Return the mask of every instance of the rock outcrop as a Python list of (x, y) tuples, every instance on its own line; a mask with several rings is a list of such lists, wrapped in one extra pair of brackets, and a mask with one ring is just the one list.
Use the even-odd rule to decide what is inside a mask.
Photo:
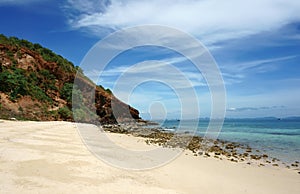
[[(72, 63), (48, 49), (44, 48), (38, 44), (33, 44), (25, 40), (20, 40), (14, 37), (10, 38), (0, 35), (0, 118), (15, 118), (25, 120), (63, 120), (72, 121), (75, 119), (84, 122), (116, 123), (116, 120), (124, 120), (128, 119), (140, 120), (139, 111), (133, 108), (117, 99), (110, 91), (105, 89), (101, 86), (97, 86), (85, 76), (79, 67), (75, 67)], [(114, 114), (112, 107), (112, 101), (118, 110), (131, 114)], [(88, 98), (87, 91), (91, 91), (95, 98), (92, 103)], [(75, 106), (72, 103), (72, 90), (77, 97), (77, 102)], [(74, 85), (74, 80), (77, 72), (78, 78), (76, 81), (78, 85)]]

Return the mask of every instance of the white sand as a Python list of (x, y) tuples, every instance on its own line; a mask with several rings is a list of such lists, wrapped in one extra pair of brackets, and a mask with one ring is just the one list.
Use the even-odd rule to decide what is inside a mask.
[[(187, 193), (203, 193), (207, 194), (214, 193), (218, 194), (222, 193), (235, 194), (245, 193), (256, 194), (274, 194), (278, 193), (287, 194), (300, 193), (300, 175), (294, 171), (277, 167), (261, 167), (239, 163), (234, 163), (224, 160), (218, 160), (213, 158), (195, 157), (189, 152), (185, 152), (175, 160), (161, 167), (150, 170), (138, 171), (124, 170), (113, 167), (103, 162), (90, 153), (84, 145), (74, 123), (62, 122), (32, 122), (4, 121), (0, 120), (0, 193), (106, 193)], [(109, 138), (123, 147), (139, 149), (152, 149), (156, 146), (149, 146), (140, 138), (117, 134), (108, 134)]]

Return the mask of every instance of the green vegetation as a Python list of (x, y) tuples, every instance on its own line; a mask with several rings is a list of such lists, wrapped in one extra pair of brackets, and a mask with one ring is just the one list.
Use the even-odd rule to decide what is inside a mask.
[(44, 90), (44, 91), (51, 90), (57, 91), (58, 89), (55, 85), (56, 79), (55, 75), (51, 74), (48, 70), (44, 69), (43, 69), (39, 71), (40, 78), (41, 88), (45, 89)]
[[(108, 94), (112, 93), (111, 89), (106, 89), (100, 85), (96, 87), (103, 88), (97, 97), (95, 106), (89, 104), (87, 93), (83, 95), (78, 86), (73, 84), (76, 73), (83, 82), (78, 82), (89, 89), (95, 86), (93, 82), (83, 74), (83, 70), (79, 67), (74, 65), (70, 62), (61, 56), (56, 54), (49, 49), (43, 47), (39, 44), (34, 44), (26, 40), (22, 40), (15, 37), (6, 37), (0, 33), (0, 92), (6, 94), (4, 99), (9, 99), (10, 102), (0, 104), (0, 118), (9, 118), (14, 117), (18, 119), (43, 120), (48, 120), (61, 119), (70, 121), (75, 119), (83, 122), (99, 120), (99, 117), (104, 117), (103, 122), (114, 122), (115, 118), (110, 113), (110, 99)], [(10, 108), (18, 104), (18, 110)], [(26, 99), (21, 97), (27, 96)]]
[(58, 113), (62, 119), (67, 120), (72, 119), (72, 111), (67, 107), (61, 107), (63, 108), (59, 108)]
[[(70, 105), (73, 104), (73, 108), (81, 107), (83, 102), (83, 96), (81, 92), (78, 88), (78, 86), (73, 84), (74, 83), (65, 83), (60, 91), (60, 93), (61, 97), (67, 101), (69, 106)], [(72, 98), (73, 95), (73, 99)], [(71, 101), (73, 100), (73, 102)]]
[(73, 111), (74, 117), (75, 120), (76, 118), (76, 121), (85, 121), (86, 119), (86, 112), (82, 109), (76, 109)]
[(98, 85), (98, 87), (111, 94), (112, 94), (112, 91), (108, 88), (105, 89), (102, 85)]
[[(39, 44), (34, 44), (26, 40), (15, 38), (17, 37), (7, 37), (2, 34), (0, 34), (0, 44), (4, 44), (17, 47), (18, 48), (24, 47), (29, 49), (30, 50), (38, 53), (42, 56), (45, 61), (49, 62), (53, 62), (57, 63), (60, 67), (62, 67), (64, 71), (69, 72), (76, 72), (76, 69), (73, 63), (67, 60), (61, 56), (56, 54), (52, 51), (49, 49), (43, 47)], [(13, 53), (9, 53), (7, 54), (11, 57), (13, 57)], [(7, 51), (10, 52), (12, 51)]]
[(43, 86), (39, 87), (39, 79), (38, 79), (36, 74), (32, 74), (26, 75), (29, 73), (24, 70), (19, 68), (15, 68), (13, 67), (9, 69), (2, 67), (2, 71), (0, 71), (0, 91), (1, 91), (9, 95), (11, 100), (14, 101), (18, 99), (18, 98), (22, 96), (29, 95), (33, 97), (35, 99), (46, 102), (46, 101), (50, 102), (53, 100), (44, 92), (47, 90), (42, 90)]
[(60, 93), (61, 97), (67, 101), (69, 107), (65, 107), (65, 109), (59, 109), (58, 112), (61, 117), (62, 118), (67, 119), (71, 113), (69, 113), (71, 107), (72, 107), (74, 119), (76, 119), (76, 121), (83, 121), (92, 120), (97, 118), (97, 115), (88, 108), (83, 104), (83, 96), (81, 92), (78, 88), (78, 86), (71, 83), (65, 83), (60, 91)]
[(64, 99), (69, 103), (73, 102), (72, 101), (72, 96), (73, 84), (71, 83), (65, 83), (60, 91), (60, 96)]
[[(31, 64), (35, 67), (29, 66), (27, 70), (22, 69), (17, 66), (18, 64), (17, 59), (21, 59), (23, 51), (22, 52), (21, 48), (26, 48), (41, 55), (44, 60), (48, 62), (55, 62), (61, 70), (59, 72), (70, 73), (75, 73), (79, 67), (74, 67), (74, 65), (70, 62), (59, 55), (57, 55), (49, 49), (45, 48), (38, 44), (34, 44), (26, 40), (19, 39), (15, 37), (7, 37), (1, 34), (0, 35), (0, 44), (11, 46), (9, 49), (5, 48), (4, 51), (7, 57), (11, 62), (11, 64), (7, 66), (1, 65), (0, 68), (0, 91), (1, 91), (9, 95), (11, 101), (16, 101), (19, 97), (28, 95), (35, 99), (45, 102), (49, 102), (52, 103), (52, 98), (48, 95), (49, 91), (56, 92), (60, 90), (56, 84), (61, 78), (65, 74), (61, 73), (60, 74), (55, 71), (51, 73), (48, 69), (38, 69), (37, 64)], [(69, 96), (64, 96), (68, 102), (71, 102), (71, 98), (69, 94)], [(33, 68), (37, 68), (37, 69), (33, 70)]]
[[(46, 93), (50, 91), (59, 92), (61, 97), (67, 101), (70, 108), (72, 101), (72, 95), (73, 85), (71, 82), (74, 80), (70, 80), (64, 84), (62, 88), (57, 88), (57, 83), (62, 79), (65, 74), (72, 73), (68, 75), (73, 75), (77, 72), (88, 80), (90, 80), (84, 76), (83, 71), (80, 67), (76, 66), (76, 68), (72, 63), (65, 59), (61, 56), (56, 54), (49, 49), (43, 47), (39, 44), (34, 44), (26, 40), (15, 38), (17, 37), (7, 37), (1, 34), (0, 35), (0, 44), (12, 46), (14, 50), (8, 49), (4, 50), (11, 63), (9, 66), (0, 66), (0, 91), (4, 92), (9, 95), (11, 100), (15, 101), (22, 96), (29, 95), (38, 100), (45, 102), (52, 102), (52, 98)], [(22, 58), (22, 53), (21, 48), (26, 48), (41, 55), (44, 60), (48, 62), (53, 62), (57, 64), (61, 71), (55, 71), (51, 73), (48, 69), (44, 69), (38, 70), (37, 64), (32, 64), (34, 67), (29, 66), (27, 71), (17, 67), (18, 63), (16, 58)], [(82, 99), (82, 95), (80, 96), (79, 92), (75, 87), (73, 92)], [(33, 68), (37, 68), (37, 70), (33, 70)]]
[(112, 94), (112, 91), (108, 88), (106, 89), (105, 90), (105, 91), (111, 94)]

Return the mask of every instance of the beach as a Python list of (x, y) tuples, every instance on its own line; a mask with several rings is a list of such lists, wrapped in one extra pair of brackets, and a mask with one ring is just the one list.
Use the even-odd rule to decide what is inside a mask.
[[(244, 193), (269, 194), (284, 193), (295, 194), (300, 192), (300, 175), (297, 171), (277, 166), (260, 166), (253, 164), (231, 162), (227, 160), (222, 160), (211, 157), (195, 156), (191, 151), (187, 150), (174, 160), (162, 166), (147, 170), (127, 170), (114, 167), (98, 158), (87, 149), (78, 131), (76, 123), (66, 122), (45, 122), (23, 121), (12, 121), (0, 120), (0, 193), (126, 193), (177, 193), (234, 194)], [(107, 136), (116, 143), (126, 148), (145, 149), (155, 149), (157, 145), (147, 144), (143, 138), (125, 134), (112, 133), (104, 132)]]

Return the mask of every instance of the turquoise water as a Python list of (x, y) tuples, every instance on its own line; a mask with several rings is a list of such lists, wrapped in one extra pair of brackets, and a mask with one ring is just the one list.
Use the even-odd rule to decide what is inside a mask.
[[(267, 118), (263, 119), (225, 119), (221, 132), (218, 137), (219, 139), (236, 142), (249, 145), (254, 149), (257, 149), (266, 153), (272, 157), (276, 157), (284, 162), (289, 163), (300, 160), (300, 118), (281, 119), (279, 120), (275, 118)], [(171, 130), (176, 130), (180, 124), (182, 130), (190, 131), (189, 130), (194, 127), (197, 127), (196, 134), (203, 136), (206, 132), (209, 121), (208, 119), (200, 119), (197, 126), (195, 120), (181, 121), (177, 120), (173, 120), (159, 121), (161, 123), (161, 127)]]

